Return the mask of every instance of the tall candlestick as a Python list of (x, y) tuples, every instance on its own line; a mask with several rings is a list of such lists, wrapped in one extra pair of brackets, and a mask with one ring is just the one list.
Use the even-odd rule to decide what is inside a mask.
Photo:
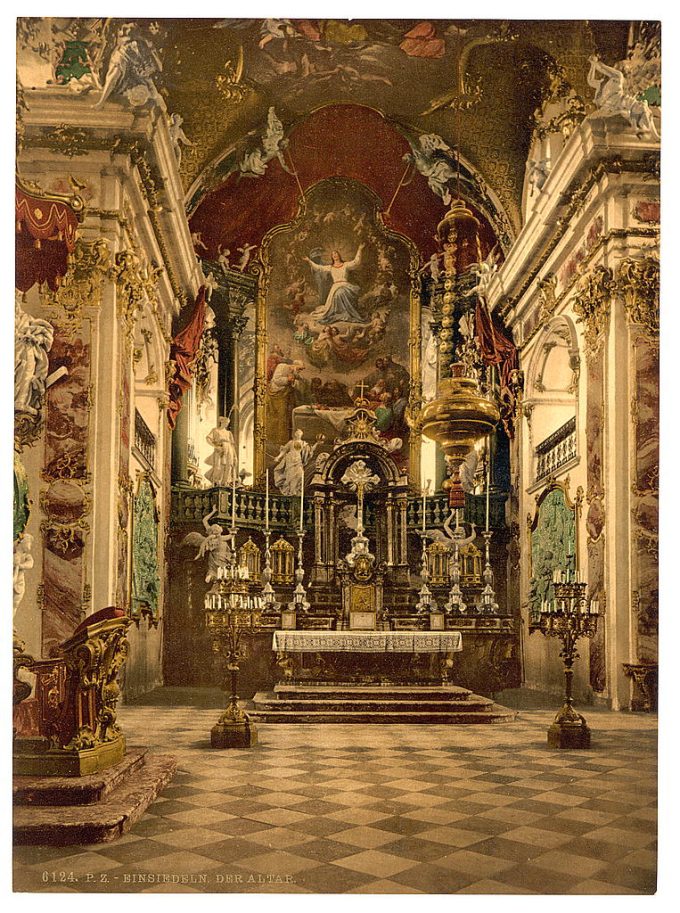
[(303, 519), (304, 511), (304, 466), (301, 470), (301, 480), (300, 503), (300, 509), (299, 530), (301, 534), (304, 530), (304, 523)]
[(425, 533), (426, 531), (426, 500), (427, 488), (424, 487), (422, 495), (422, 532)]
[(266, 479), (265, 502), (265, 531), (269, 532), (269, 471), (267, 468), (266, 473)]
[(232, 520), (231, 527), (232, 531), (236, 529), (236, 473), (233, 477), (232, 488)]
[(486, 532), (489, 532), (490, 518), (490, 489), (491, 467), (491, 457), (490, 438), (487, 454), (487, 467), (486, 490)]

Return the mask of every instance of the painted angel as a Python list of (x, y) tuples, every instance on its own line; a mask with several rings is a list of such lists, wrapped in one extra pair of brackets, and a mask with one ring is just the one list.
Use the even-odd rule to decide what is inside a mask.
[(181, 547), (186, 546), (198, 547), (198, 552), (193, 560), (198, 560), (208, 556), (208, 569), (205, 579), (207, 584), (217, 579), (218, 568), (227, 566), (231, 555), (230, 537), (223, 533), (223, 527), (218, 524), (209, 524), (210, 520), (218, 510), (214, 508), (209, 514), (203, 517), (203, 524), (206, 535), (196, 532), (192, 532), (186, 535), (181, 543)]
[(404, 155), (404, 161), (412, 162), (419, 173), (427, 179), (430, 188), (447, 206), (451, 201), (451, 193), (447, 183), (456, 176), (453, 164), (453, 151), (438, 134), (422, 134), (419, 138), (419, 145), (411, 144), (412, 152)]
[(268, 164), (272, 159), (277, 158), (282, 168), (291, 175), (291, 170), (286, 163), (284, 157), (284, 150), (288, 144), (288, 140), (284, 138), (284, 131), (282, 123), (276, 114), (273, 105), (268, 110), (267, 127), (266, 131), (262, 136), (262, 148), (258, 148), (246, 154), (239, 164), (239, 169), (242, 174), (257, 177), (265, 174)]

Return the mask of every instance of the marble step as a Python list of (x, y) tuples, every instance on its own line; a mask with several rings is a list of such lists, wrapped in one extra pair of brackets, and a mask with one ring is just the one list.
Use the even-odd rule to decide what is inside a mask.
[(300, 709), (296, 710), (258, 709), (256, 695), (255, 709), (247, 711), (253, 722), (309, 724), (321, 723), (404, 724), (490, 724), (514, 721), (517, 716), (517, 712), (493, 703), (488, 710), (480, 711), (435, 710), (421, 711), (414, 709), (400, 711), (384, 710), (351, 710), (341, 709), (324, 711)]
[(13, 809), (14, 843), (18, 845), (38, 845), (61, 846), (111, 842), (125, 833), (137, 822), (162, 789), (171, 781), (176, 769), (176, 760), (172, 756), (147, 754), (144, 764), (127, 777), (100, 802), (86, 805), (54, 805), (48, 806), (18, 805)]
[(279, 700), (316, 700), (321, 699), (344, 700), (365, 700), (394, 701), (415, 700), (457, 702), (469, 700), (471, 696), (478, 699), (470, 690), (457, 686), (439, 685), (408, 685), (400, 686), (391, 684), (357, 685), (338, 683), (322, 685), (293, 685), (279, 684), (275, 686), (274, 693)]
[(359, 698), (355, 697), (318, 699), (311, 696), (294, 699), (284, 699), (272, 693), (258, 693), (254, 699), (255, 708), (259, 711), (279, 710), (302, 711), (332, 711), (397, 712), (411, 711), (444, 713), (459, 712), (481, 712), (490, 710), (493, 706), (493, 700), (478, 697), (473, 700), (424, 700), (418, 694), (399, 700), (393, 699), (385, 700), (378, 697), (368, 698)]
[(91, 775), (80, 777), (53, 777), (19, 776), (13, 777), (13, 805), (56, 806), (91, 805), (102, 801), (126, 779), (140, 769), (145, 764), (146, 749), (128, 752), (122, 762), (104, 771)]

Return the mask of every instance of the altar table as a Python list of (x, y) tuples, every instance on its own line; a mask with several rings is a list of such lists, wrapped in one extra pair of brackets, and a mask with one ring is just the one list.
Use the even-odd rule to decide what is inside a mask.
[(331, 652), (390, 653), (453, 653), (462, 651), (462, 637), (459, 631), (365, 631), (361, 632), (343, 631), (290, 631), (278, 630), (273, 633), (272, 650), (282, 653), (301, 652), (325, 653)]

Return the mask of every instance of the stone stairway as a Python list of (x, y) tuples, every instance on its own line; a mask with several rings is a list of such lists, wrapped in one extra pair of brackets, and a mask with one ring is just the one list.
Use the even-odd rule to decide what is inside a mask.
[(449, 685), (393, 685), (389, 684), (359, 685), (348, 683), (322, 684), (278, 684), (272, 692), (259, 692), (253, 697), (252, 709), (247, 710), (253, 722), (281, 723), (378, 723), (483, 724), (513, 721), (517, 715), (516, 711), (498, 705), (493, 700), (474, 694), (465, 688)]
[(55, 777), (13, 776), (13, 826), (15, 844), (60, 846), (79, 844), (108, 843), (123, 835), (139, 820), (149, 805), (173, 777), (176, 767), (175, 757), (149, 754), (145, 748), (128, 751), (122, 762), (99, 773), (81, 777)]

